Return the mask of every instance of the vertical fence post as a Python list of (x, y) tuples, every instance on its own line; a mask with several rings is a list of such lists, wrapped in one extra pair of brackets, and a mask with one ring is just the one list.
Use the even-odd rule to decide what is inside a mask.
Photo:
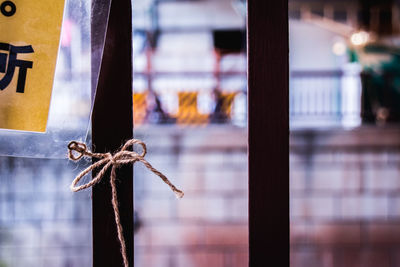
[[(93, 150), (100, 153), (118, 150), (125, 141), (132, 138), (133, 134), (132, 101), (132, 37), (131, 0), (113, 0), (111, 4), (103, 55), (92, 117), (92, 136)], [(93, 267), (121, 267), (123, 264), (111, 200), (110, 171), (101, 183), (93, 187)], [(130, 266), (133, 266), (133, 166), (124, 166), (117, 169), (117, 187), (120, 213)], [(96, 22), (96, 16), (104, 15), (101, 9), (108, 0), (94, 0), (92, 7), (92, 38), (97, 38), (96, 34), (101, 30)], [(96, 40), (92, 40), (92, 49)]]
[(248, 0), (248, 54), (249, 146), (249, 253), (250, 267), (259, 267), (272, 266), (289, 267), (289, 144), (288, 69), (288, 1), (274, 0)]

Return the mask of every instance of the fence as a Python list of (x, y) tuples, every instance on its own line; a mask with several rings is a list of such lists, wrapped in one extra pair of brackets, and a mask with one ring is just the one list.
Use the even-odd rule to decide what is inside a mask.
[(134, 106), (135, 126), (145, 123), (155, 124), (168, 123), (175, 123), (183, 125), (203, 125), (208, 123), (229, 124), (233, 124), (239, 126), (246, 126), (246, 108), (247, 106), (246, 73), (237, 71), (225, 72), (218, 73), (212, 72), (198, 72), (190, 71), (186, 72), (153, 72), (149, 73), (141, 72), (134, 73)]
[(338, 126), (352, 127), (360, 125), (361, 95), (361, 84), (358, 70), (350, 70), (344, 71), (340, 70), (326, 71), (292, 71), (290, 81), (290, 118), (292, 127), (315, 127)]
[[(159, 119), (160, 107), (170, 118), (176, 116), (175, 120), (170, 119), (167, 121), (173, 123), (182, 121), (179, 117), (179, 113), (189, 116), (187, 112), (180, 112), (190, 106), (191, 120), (183, 120), (187, 124), (202, 124), (211, 122), (226, 123), (231, 123), (242, 126), (246, 125), (247, 94), (245, 73), (240, 72), (215, 73), (211, 72), (162, 72), (158, 73), (136, 73), (136, 79), (138, 83), (147, 84), (141, 88), (149, 88), (151, 90), (139, 89), (137, 94), (136, 109), (137, 124), (146, 123), (154, 123), (166, 122)], [(295, 128), (310, 127), (328, 127), (337, 126), (352, 127), (360, 125), (361, 95), (361, 85), (359, 71), (354, 69), (323, 71), (316, 70), (310, 71), (292, 71), (290, 77), (290, 113), (291, 127)], [(215, 86), (219, 84), (219, 80), (221, 85), (226, 87), (220, 91), (233, 93), (230, 95), (225, 94), (220, 100), (215, 95)], [(193, 101), (182, 101), (179, 96), (192, 91)], [(149, 98), (150, 92), (159, 98), (155, 101), (144, 100), (143, 97)], [(218, 101), (222, 101), (222, 105), (226, 109), (218, 111)], [(236, 81), (242, 85), (234, 87), (228, 80)], [(216, 112), (222, 113), (222, 119), (218, 120), (212, 119), (221, 115)], [(151, 107), (150, 102), (154, 102), (155, 107)]]

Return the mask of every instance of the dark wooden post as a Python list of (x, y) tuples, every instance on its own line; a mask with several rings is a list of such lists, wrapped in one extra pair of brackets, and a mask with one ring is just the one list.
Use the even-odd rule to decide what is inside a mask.
[(287, 1), (275, 0), (248, 0), (248, 62), (249, 138), (249, 249), (250, 267), (261, 267), (272, 266), (289, 267), (289, 152), (288, 93), (288, 16)]
[[(131, 0), (119, 0), (111, 2), (111, 6), (102, 60), (92, 118), (92, 135), (93, 151), (98, 152), (104, 152), (117, 151), (126, 140), (133, 138), (132, 98), (132, 35)], [(118, 239), (111, 200), (111, 190), (109, 176), (100, 183), (93, 187), (93, 267), (117, 267), (124, 266), (120, 250), (120, 244)], [(117, 174), (118, 178), (117, 187), (120, 206), (119, 207), (130, 266), (133, 266), (133, 171), (132, 166), (125, 166), (118, 169)], [(92, 48), (100, 42), (95, 38), (101, 38), (101, 24), (96, 20), (96, 16), (105, 16), (103, 8), (107, 6), (107, 0), (95, 0), (92, 9), (92, 39), (95, 43)]]

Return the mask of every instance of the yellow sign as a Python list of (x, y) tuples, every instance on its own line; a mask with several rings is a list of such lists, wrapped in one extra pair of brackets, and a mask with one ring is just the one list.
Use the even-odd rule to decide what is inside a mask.
[(56, 62), (58, 52), (64, 5), (64, 0), (14, 0), (8, 1), (0, 0), (0, 128), (26, 131), (45, 132), (47, 123)]

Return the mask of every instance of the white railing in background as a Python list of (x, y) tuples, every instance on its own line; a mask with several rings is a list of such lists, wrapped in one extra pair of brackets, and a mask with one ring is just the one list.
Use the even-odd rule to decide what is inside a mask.
[(361, 92), (360, 69), (354, 66), (350, 66), (342, 70), (322, 71), (300, 71), (292, 70), (290, 77), (290, 118), (291, 128), (326, 127), (354, 127), (361, 124), (360, 112), (361, 110)]

